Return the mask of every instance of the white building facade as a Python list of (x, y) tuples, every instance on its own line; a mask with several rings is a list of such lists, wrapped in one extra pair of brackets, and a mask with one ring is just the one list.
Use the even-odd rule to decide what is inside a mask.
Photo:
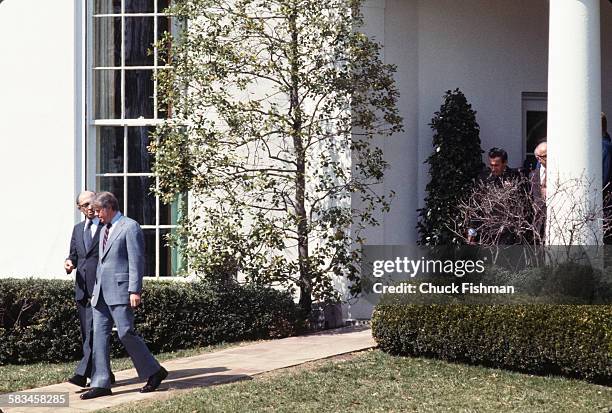
[[(177, 205), (164, 207), (147, 189), (155, 183), (147, 150), (149, 131), (165, 116), (155, 97), (154, 71), (163, 70), (152, 45), (164, 30), (172, 30), (173, 20), (161, 13), (168, 0), (63, 0), (51, 2), (31, 0), (4, 0), (0, 5), (0, 127), (3, 200), (0, 210), (4, 222), (0, 244), (0, 276), (61, 276), (72, 227), (80, 218), (74, 199), (82, 189), (109, 190), (118, 194), (123, 211), (143, 225), (147, 246), (147, 276), (172, 276), (180, 263), (176, 253), (163, 245), (162, 236), (173, 228), (177, 218)], [(547, 127), (561, 136), (554, 142), (549, 136), (550, 153), (557, 153), (562, 166), (571, 163), (584, 166), (595, 175), (600, 171), (599, 111), (612, 114), (612, 3), (608, 0), (371, 0), (365, 5), (366, 31), (384, 45), (384, 60), (397, 66), (396, 80), (401, 94), (399, 104), (406, 131), (381, 143), (391, 166), (384, 187), (397, 193), (390, 212), (367, 235), (369, 244), (408, 244), (416, 242), (417, 209), (422, 206), (429, 175), (424, 160), (430, 155), (432, 132), (428, 124), (446, 91), (460, 87), (477, 112), (483, 150), (497, 145), (507, 150), (511, 167), (520, 166), (532, 150), (536, 139), (544, 136), (547, 106), (551, 111)]]

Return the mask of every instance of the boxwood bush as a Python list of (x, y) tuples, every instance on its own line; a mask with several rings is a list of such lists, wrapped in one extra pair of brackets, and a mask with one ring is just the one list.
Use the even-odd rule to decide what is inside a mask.
[[(145, 281), (143, 292), (143, 305), (136, 310), (136, 329), (143, 337), (152, 351), (156, 352), (235, 341), (282, 337), (295, 334), (298, 324), (298, 309), (289, 295), (269, 288), (226, 283), (222, 285), (213, 285), (201, 282), (192, 283)], [(72, 281), (64, 280), (20, 279), (0, 279), (0, 365), (12, 363), (27, 363), (41, 361), (53, 362), (75, 360), (81, 356), (80, 334)], [(112, 342), (114, 356), (123, 354), (123, 348), (114, 332)]]
[(609, 384), (612, 380), (612, 306), (539, 305), (379, 305), (375, 310), (372, 321), (373, 335), (381, 349), (392, 354), (426, 356), (540, 374), (561, 374)]

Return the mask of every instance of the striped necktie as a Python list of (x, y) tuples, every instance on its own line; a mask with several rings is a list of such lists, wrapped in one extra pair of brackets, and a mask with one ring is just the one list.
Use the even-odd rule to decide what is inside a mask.
[(103, 240), (103, 251), (105, 251), (106, 245), (107, 243), (110, 230), (110, 229), (112, 225), (113, 224), (109, 223), (106, 226), (106, 227)]

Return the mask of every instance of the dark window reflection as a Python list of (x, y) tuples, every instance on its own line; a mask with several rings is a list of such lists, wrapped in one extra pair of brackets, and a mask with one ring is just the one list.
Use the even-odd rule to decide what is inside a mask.
[(132, 119), (143, 117), (149, 119), (153, 119), (153, 97), (154, 91), (152, 74), (153, 70), (126, 70), (125, 75), (125, 79), (126, 83), (125, 88), (126, 99), (125, 103), (126, 119)]
[(94, 67), (116, 67), (121, 66), (121, 17), (94, 17)]
[(537, 166), (537, 161), (533, 153), (537, 145), (545, 139), (547, 132), (547, 111), (527, 111), (526, 116), (527, 135), (526, 150), (527, 155), (526, 158), (526, 163), (533, 169)]
[(125, 13), (150, 13), (154, 12), (154, 0), (125, 0)]
[(176, 271), (175, 272), (176, 265), (172, 265), (175, 264), (176, 259), (177, 258), (173, 257), (174, 253), (172, 249), (167, 246), (166, 235), (170, 233), (171, 229), (160, 229), (160, 260), (159, 258), (160, 264), (159, 272), (160, 276), (171, 276), (175, 275)]
[(97, 173), (119, 173), (123, 172), (124, 158), (124, 144), (123, 127), (100, 127), (97, 136), (97, 152), (98, 156), (97, 167)]
[(181, 195), (168, 204), (164, 204), (160, 199), (160, 225), (176, 225), (181, 217), (181, 213), (185, 213), (186, 209), (187, 201), (186, 195)]
[(148, 55), (148, 50), (153, 49), (154, 37), (154, 17), (125, 17), (125, 64), (128, 66), (153, 66), (153, 55)]
[(94, 14), (116, 14), (121, 13), (121, 0), (94, 0)]
[(124, 194), (123, 177), (97, 177), (97, 185), (98, 191), (106, 191), (110, 192), (114, 194), (118, 200), (119, 204), (119, 208), (123, 211), (124, 203)]
[[(170, 32), (171, 22), (171, 17), (158, 17), (158, 25), (157, 32), (156, 41), (159, 41), (163, 39), (166, 32)], [(165, 56), (169, 52), (170, 48), (170, 43), (166, 43), (168, 44), (162, 45), (160, 52), (159, 51), (158, 65), (162, 66), (166, 64), (164, 61)]]
[(151, 155), (148, 150), (149, 140), (149, 134), (153, 131), (153, 127), (130, 127), (128, 130), (128, 172), (133, 173), (151, 173)]
[(155, 229), (143, 229), (145, 245), (145, 276), (155, 276), (155, 266), (156, 242)]
[(164, 12), (166, 8), (170, 6), (170, 0), (157, 0), (157, 9), (159, 13)]
[(96, 119), (117, 119), (121, 118), (121, 74), (120, 70), (112, 70), (94, 70), (94, 115)]
[(176, 213), (175, 202), (169, 204), (165, 204), (160, 201), (160, 225), (170, 225), (174, 222), (175, 224), (177, 222), (172, 217), (176, 217)]
[(128, 196), (127, 215), (142, 225), (155, 225), (155, 220), (156, 216), (155, 209), (155, 196), (152, 194), (151, 189), (155, 182), (155, 177), (128, 177)]

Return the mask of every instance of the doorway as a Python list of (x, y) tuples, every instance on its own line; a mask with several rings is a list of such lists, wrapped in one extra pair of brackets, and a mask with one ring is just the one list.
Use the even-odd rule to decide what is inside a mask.
[(546, 138), (547, 132), (547, 92), (522, 92), (522, 131), (523, 139), (524, 167), (531, 169), (535, 169), (537, 162), (534, 153), (535, 147)]

